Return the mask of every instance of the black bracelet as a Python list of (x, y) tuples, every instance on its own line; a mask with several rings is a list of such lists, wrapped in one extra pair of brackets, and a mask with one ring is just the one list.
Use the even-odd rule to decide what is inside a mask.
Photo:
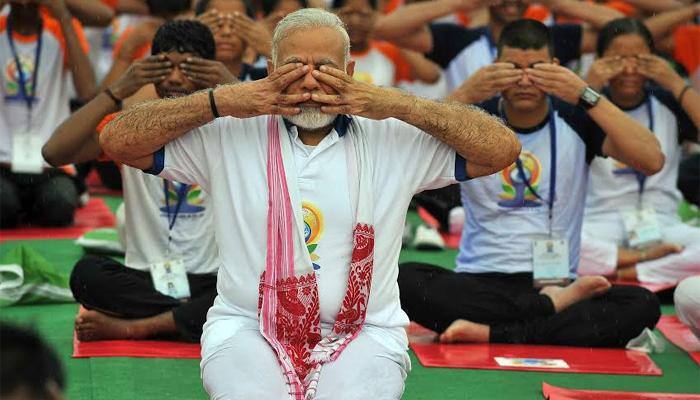
[(208, 92), (210, 105), (212, 113), (216, 119), (221, 117), (217, 108), (214, 95), (214, 89), (209, 89)]
[(113, 101), (118, 108), (121, 109), (122, 107), (122, 100), (121, 100), (115, 96), (111, 90), (112, 89), (106, 88), (104, 91), (104, 93), (108, 95)]
[(692, 86), (690, 84), (686, 84), (682, 90), (681, 91), (678, 97), (678, 102), (682, 107), (682, 104), (683, 98), (688, 89), (690, 89)]

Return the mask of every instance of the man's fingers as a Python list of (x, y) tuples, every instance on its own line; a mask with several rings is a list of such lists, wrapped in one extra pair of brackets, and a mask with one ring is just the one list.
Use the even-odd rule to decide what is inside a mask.
[(521, 78), (524, 73), (522, 70), (518, 69), (502, 69), (494, 71), (490, 77), (490, 79), (511, 78)]
[(337, 95), (319, 94), (316, 93), (311, 96), (312, 100), (316, 102), (331, 105), (341, 105), (344, 101), (341, 95)]
[(323, 73), (325, 73), (335, 77), (348, 83), (352, 83), (353, 82), (353, 78), (346, 73), (345, 71), (325, 65), (324, 65), (319, 68), (319, 70)]
[(284, 106), (274, 105), (271, 109), (271, 114), (280, 115), (296, 115), (300, 113), (302, 110), (298, 107), (294, 107)]
[(312, 97), (310, 93), (304, 93), (300, 94), (281, 94), (277, 96), (276, 103), (278, 105), (289, 106), (304, 102), (310, 100)]
[(293, 68), (285, 73), (278, 76), (272, 80), (274, 84), (279, 91), (283, 90), (292, 83), (296, 81), (302, 77), (309, 71), (309, 67), (301, 64), (297, 64), (303, 66)]
[(340, 92), (344, 92), (348, 86), (348, 82), (345, 81), (327, 73), (315, 70), (312, 73), (315, 78), (320, 81), (330, 86), (336, 90)]
[(321, 107), (321, 111), (326, 114), (352, 114), (352, 107), (348, 105), (343, 105), (339, 106), (323, 106)]
[(211, 74), (215, 72), (217, 67), (215, 65), (207, 64), (209, 65), (201, 64), (196, 65), (188, 63), (184, 63), (180, 65), (180, 66), (183, 71), (190, 71), (200, 73), (207, 73)]
[(267, 79), (271, 81), (275, 81), (280, 79), (283, 76), (298, 69), (301, 69), (305, 66), (301, 63), (287, 63), (277, 68), (269, 75)]

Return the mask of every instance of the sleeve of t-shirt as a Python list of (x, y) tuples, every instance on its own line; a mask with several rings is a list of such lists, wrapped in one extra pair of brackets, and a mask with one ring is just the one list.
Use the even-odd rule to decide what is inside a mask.
[[(67, 46), (64, 34), (59, 22), (49, 16), (43, 18), (45, 24), (44, 29), (53, 35), (59, 43), (63, 59), (64, 67), (68, 67), (69, 61), (67, 51)], [(89, 44), (85, 35), (82, 24), (77, 19), (73, 18), (71, 22), (81, 47), (81, 48), (85, 54), (89, 54)]]
[(586, 147), (586, 160), (588, 164), (597, 156), (605, 156), (603, 152), (603, 145), (606, 135), (604, 131), (584, 110), (579, 107), (568, 104), (558, 100), (553, 100), (554, 109), (558, 112), (559, 117), (563, 119), (578, 135), (584, 143)]
[(430, 59), (445, 69), (450, 63), (461, 51), (472, 43), (480, 38), (481, 32), (477, 29), (470, 29), (450, 23), (435, 23), (428, 25), (432, 36), (433, 46), (432, 51), (425, 55)]
[(393, 44), (386, 42), (376, 42), (375, 45), (378, 50), (388, 58), (390, 59), (394, 66), (395, 70), (394, 85), (396, 85), (400, 82), (405, 81), (412, 81), (413, 79), (411, 67), (403, 56), (399, 47)]
[(210, 162), (221, 159), (218, 153), (220, 147), (216, 142), (226, 122), (218, 119), (208, 124), (193, 130), (188, 133), (169, 143), (154, 154), (153, 167), (145, 172), (162, 177), (166, 179), (189, 184), (198, 184), (206, 190), (210, 187), (209, 180)]
[(578, 59), (581, 57), (581, 45), (583, 34), (583, 29), (581, 25), (575, 24), (557, 24), (550, 27), (554, 48), (554, 55), (558, 58), (561, 65), (567, 65), (570, 61)]
[(385, 171), (395, 177), (399, 176), (414, 193), (446, 186), (453, 183), (467, 180), (465, 159), (456, 153), (451, 147), (417, 128), (397, 119), (387, 119), (376, 123), (381, 126), (373, 126), (373, 131), (378, 133), (370, 136), (373, 140), (372, 147), (376, 153), (375, 161), (382, 165), (375, 165), (375, 171)]
[(653, 85), (651, 88), (651, 93), (674, 114), (677, 124), (678, 139), (680, 144), (681, 143), (686, 140), (694, 142), (698, 142), (698, 129), (695, 125), (690, 117), (673, 94), (661, 88), (657, 85)]
[[(118, 116), (122, 113), (121, 112), (119, 112), (115, 113), (109, 114), (103, 118), (96, 128), (97, 135), (101, 134), (104, 129), (108, 123), (112, 122)], [(101, 154), (98, 158), (98, 161), (112, 161), (106, 154), (102, 153)]]

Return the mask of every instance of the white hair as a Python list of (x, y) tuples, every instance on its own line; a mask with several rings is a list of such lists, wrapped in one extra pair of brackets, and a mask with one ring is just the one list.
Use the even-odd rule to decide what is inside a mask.
[(317, 8), (304, 8), (289, 14), (282, 19), (277, 25), (274, 31), (272, 40), (271, 59), (273, 65), (277, 66), (279, 46), (281, 41), (287, 38), (295, 31), (319, 28), (330, 28), (340, 33), (344, 43), (344, 63), (346, 66), (350, 58), (350, 43), (349, 36), (342, 21), (333, 13)]

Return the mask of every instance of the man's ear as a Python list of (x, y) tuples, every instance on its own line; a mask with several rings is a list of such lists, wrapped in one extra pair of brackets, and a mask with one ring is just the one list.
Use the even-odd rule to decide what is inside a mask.
[(269, 58), (267, 61), (267, 72), (268, 76), (271, 75), (274, 70), (274, 66), (271, 60)]
[(560, 65), (560, 62), (558, 58), (557, 57), (553, 57), (552, 60), (553, 64), (558, 65)]
[(354, 74), (355, 62), (356, 61), (352, 60), (348, 62), (346, 69), (346, 74), (352, 77)]

